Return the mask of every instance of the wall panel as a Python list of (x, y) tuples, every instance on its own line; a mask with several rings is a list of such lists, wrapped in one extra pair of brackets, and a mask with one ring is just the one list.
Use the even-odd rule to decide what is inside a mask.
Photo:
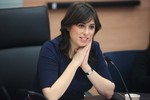
[[(101, 47), (104, 52), (108, 51), (121, 50), (140, 49), (144, 49), (146, 48), (148, 43), (148, 39), (147, 37), (150, 31), (150, 1), (148, 0), (141, 0), (141, 5), (136, 7), (125, 7), (119, 8), (121, 7), (107, 8), (96, 8), (97, 11), (103, 28), (98, 33), (94, 39), (101, 43)], [(50, 24), (51, 33), (52, 39), (60, 34), (60, 22), (63, 17), (65, 12), (66, 12), (66, 9), (60, 9), (58, 10), (49, 10)], [(73, 0), (36, 0), (24, 0), (24, 6), (34, 6), (45, 5), (49, 2), (63, 2), (72, 1), (73, 3)], [(94, 1), (92, 0), (77, 0), (79, 1)]]

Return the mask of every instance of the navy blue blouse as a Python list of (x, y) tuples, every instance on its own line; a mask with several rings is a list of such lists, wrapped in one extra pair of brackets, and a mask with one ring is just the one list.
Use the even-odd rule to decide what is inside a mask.
[[(36, 80), (34, 86), (34, 91), (41, 92), (42, 94), (41, 90), (46, 87), (51, 87), (58, 78), (63, 72), (71, 61), (72, 60), (67, 59), (60, 51), (59, 46), (59, 37), (56, 38), (50, 41), (46, 41), (43, 45), (40, 52), (39, 57), (37, 68), (37, 75)], [(70, 85), (64, 94), (61, 98), (61, 99), (70, 98), (72, 100), (71, 98), (79, 98), (83, 98), (84, 94), (84, 92), (89, 90), (92, 86), (91, 82), (89, 80), (81, 68), (79, 67), (77, 70), (75, 75)], [(91, 66), (96, 72), (107, 79), (111, 80), (112, 82), (112, 79), (105, 62), (104, 59), (103, 55), (98, 42), (94, 41), (93, 46), (94, 50), (95, 48), (96, 58), (99, 61), (94, 65), (96, 66)]]

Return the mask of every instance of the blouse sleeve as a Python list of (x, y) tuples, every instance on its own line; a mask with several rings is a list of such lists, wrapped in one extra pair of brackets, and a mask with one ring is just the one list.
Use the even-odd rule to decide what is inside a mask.
[(101, 50), (98, 42), (95, 42), (95, 46), (96, 52), (95, 51), (96, 55), (97, 62), (96, 65), (96, 69), (97, 73), (101, 75), (103, 77), (113, 82), (112, 78), (107, 65), (106, 64), (104, 57), (104, 56)]
[(37, 74), (39, 79), (40, 87), (41, 89), (47, 87), (49, 87), (57, 80), (58, 76), (58, 63), (59, 65), (58, 60), (59, 62), (57, 55), (54, 45), (49, 41), (47, 42), (45, 42), (42, 47), (40, 52), (39, 57), (37, 68)]

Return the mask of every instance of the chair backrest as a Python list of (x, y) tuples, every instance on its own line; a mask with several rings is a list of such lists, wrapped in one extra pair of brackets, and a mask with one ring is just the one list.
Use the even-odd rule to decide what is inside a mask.
[[(129, 50), (125, 51), (119, 51), (105, 52), (104, 55), (110, 58), (114, 63), (120, 72), (122, 77), (125, 82), (125, 84), (126, 84), (129, 91), (130, 92), (134, 92), (133, 89), (131, 79), (132, 74), (133, 66), (136, 56), (142, 53), (144, 51), (142, 50)], [(125, 89), (125, 88), (119, 75), (117, 71), (112, 64), (108, 64), (108, 67), (112, 76), (113, 79), (116, 86), (116, 87), (115, 91), (118, 92), (128, 92)]]
[[(41, 46), (44, 42), (45, 41), (50, 39), (50, 30), (48, 14), (48, 10), (46, 6), (39, 6), (37, 7), (26, 7), (18, 8), (0, 9), (0, 77), (1, 85), (3, 84), (7, 90), (12, 99), (18, 100), (16, 94), (18, 90), (18, 89), (22, 88), (26, 89), (30, 89), (30, 87), (34, 78), (36, 71), (36, 67), (39, 53)], [(4, 100), (1, 98), (5, 98), (5, 97), (1, 95), (2, 91), (0, 95), (0, 100)], [(2, 90), (1, 88), (0, 86), (0, 90)]]

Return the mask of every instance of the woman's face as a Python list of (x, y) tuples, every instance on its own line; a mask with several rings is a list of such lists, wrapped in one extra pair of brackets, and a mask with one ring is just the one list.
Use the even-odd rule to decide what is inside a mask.
[(73, 48), (77, 48), (86, 46), (90, 41), (92, 39), (95, 32), (95, 23), (93, 19), (88, 22), (86, 23), (79, 23), (76, 25), (72, 25), (68, 30), (70, 34), (70, 39), (71, 47)]

